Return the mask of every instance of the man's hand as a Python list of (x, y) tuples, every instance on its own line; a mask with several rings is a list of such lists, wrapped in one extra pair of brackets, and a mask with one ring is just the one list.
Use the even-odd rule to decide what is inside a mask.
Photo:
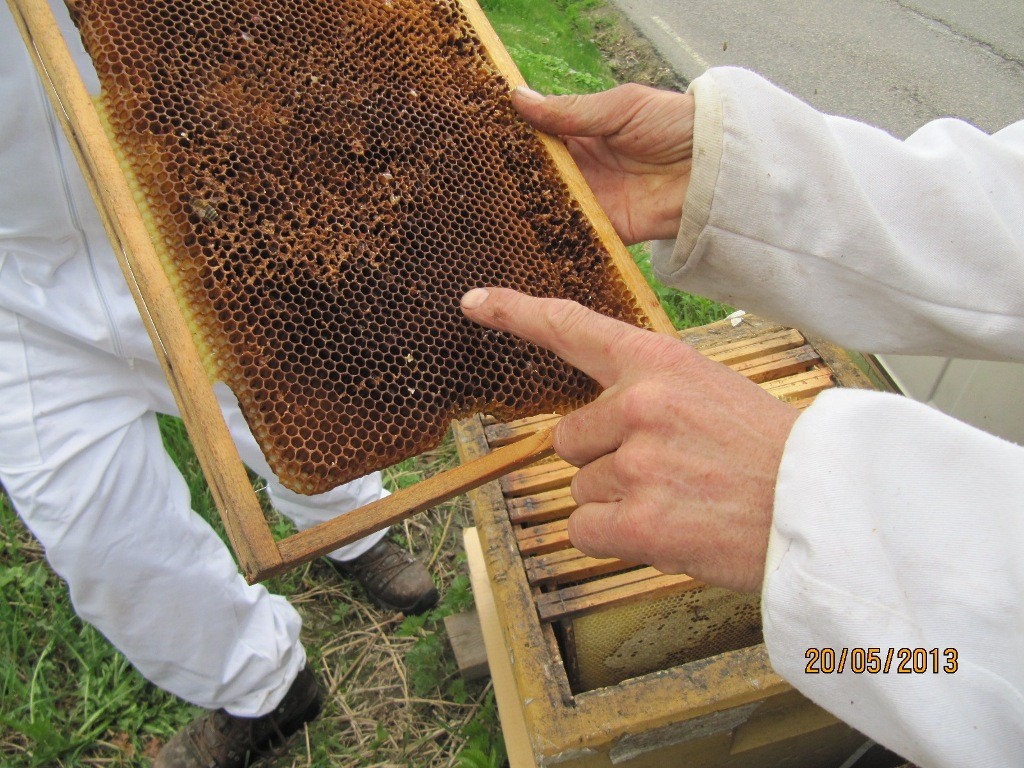
[(690, 176), (693, 138), (694, 102), (692, 96), (636, 85), (624, 85), (602, 93), (590, 95), (544, 97), (523, 87), (513, 91), (513, 104), (522, 116), (539, 130), (561, 136), (621, 238), (628, 244), (653, 239), (670, 239), (676, 236)]
[(470, 290), (463, 299), (462, 309), (469, 318), (489, 328), (507, 331), (551, 350), (595, 379), (605, 390), (597, 400), (562, 418), (554, 433), (554, 448), (562, 458), (580, 468), (570, 487), (578, 508), (569, 519), (569, 536), (574, 545), (590, 555), (651, 564), (667, 573), (683, 572), (708, 583), (739, 590), (755, 590), (761, 585), (773, 507), (775, 482), (785, 442), (798, 412), (722, 365), (714, 363), (676, 339), (623, 324), (568, 301), (532, 298), (504, 288)]

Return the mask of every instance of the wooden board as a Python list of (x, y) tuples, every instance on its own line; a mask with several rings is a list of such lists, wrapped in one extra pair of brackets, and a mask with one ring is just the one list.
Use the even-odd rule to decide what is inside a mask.
[(643, 568), (553, 591), (537, 595), (538, 616), (542, 622), (569, 619), (598, 610), (642, 600), (651, 601), (663, 596), (699, 588), (701, 584), (685, 574), (671, 575), (662, 573), (653, 568)]
[(471, 681), (483, 678), (489, 674), (487, 653), (482, 632), (480, 614), (475, 608), (461, 613), (444, 616), (444, 624), (446, 633), (456, 659), (460, 675), (466, 680)]
[(501, 726), (510, 768), (536, 768), (537, 763), (534, 758), (523, 712), (517, 696), (511, 663), (505, 651), (501, 629), (478, 535), (476, 529), (471, 527), (464, 530), (463, 538), (477, 613), (485, 646), (489, 669), (494, 685)]

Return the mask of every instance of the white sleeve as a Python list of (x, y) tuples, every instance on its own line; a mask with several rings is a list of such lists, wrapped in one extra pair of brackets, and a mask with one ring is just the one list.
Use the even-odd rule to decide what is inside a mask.
[[(798, 419), (786, 446), (780, 468), (762, 599), (765, 642), (775, 671), (816, 703), (904, 757), (923, 766), (1005, 766), (1018, 764), (1024, 752), (1024, 449), (970, 427), (909, 399), (874, 392), (833, 390), (823, 393)], [(881, 662), (896, 648), (888, 672), (855, 672), (856, 658), (847, 653), (843, 672), (807, 674), (807, 649), (833, 648), (836, 667), (844, 650), (878, 648)], [(898, 673), (900, 648), (938, 650), (938, 654), (912, 657), (911, 662), (927, 672)]]
[(748, 70), (724, 68), (711, 70), (690, 85), (696, 101), (693, 172), (678, 240), (656, 244), (652, 258), (656, 276), (667, 284), (772, 318), (858, 350), (1024, 361), (1024, 121), (990, 136), (962, 122), (948, 119), (928, 124), (904, 142), (859, 122), (821, 114)]
[[(805, 695), (881, 743), (922, 766), (1018, 765), (1024, 748), (1024, 450), (902, 397), (850, 390), (825, 391), (799, 418), (786, 444), (778, 479), (762, 599), (765, 643), (775, 669)], [(990, 137), (956, 120), (931, 123), (905, 142), (853, 121), (822, 115), (747, 71), (713, 70), (692, 84), (697, 104), (693, 173), (678, 240), (656, 244), (653, 260), (659, 279), (684, 290), (712, 297), (861, 350), (1024, 360), (1024, 122)], [(847, 648), (843, 672), (807, 674), (808, 649), (834, 648), (836, 666)], [(909, 660), (929, 667), (927, 673), (898, 673), (901, 648), (938, 652)], [(876, 649), (882, 666), (894, 648), (888, 671), (855, 673), (854, 664), (874, 664), (866, 649)]]

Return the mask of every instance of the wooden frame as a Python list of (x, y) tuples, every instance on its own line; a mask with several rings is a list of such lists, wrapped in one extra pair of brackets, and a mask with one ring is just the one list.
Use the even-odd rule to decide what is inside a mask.
[[(56, 113), (79, 162), (183, 418), (243, 574), (250, 583), (266, 579), (480, 485), (552, 452), (550, 434), (545, 433), (428, 479), (381, 500), (279, 541), (275, 542), (227, 428), (190, 333), (95, 108), (79, 76), (46, 0), (8, 0), (11, 10), (47, 90)], [(613, 263), (656, 330), (672, 333), (672, 326), (563, 145), (552, 137), (542, 136), (543, 144), (612, 257)], [(459, 0), (466, 16), (480, 37), (494, 66), (512, 87), (525, 82), (475, 0)]]
[[(503, 723), (514, 722), (529, 741), (529, 754), (518, 764), (580, 768), (678, 766), (734, 768), (781, 764), (807, 766), (839, 764), (865, 742), (864, 737), (799, 695), (773, 671), (763, 643), (718, 653), (598, 688), (575, 693), (554, 624), (588, 612), (701, 588), (687, 576), (671, 576), (612, 560), (589, 562), (569, 547), (559, 524), (575, 506), (564, 490), (573, 472), (548, 461), (469, 492), (486, 571), (487, 605), (492, 599), (504, 642), (487, 646)], [(797, 407), (807, 407), (821, 390), (835, 386), (875, 388), (844, 350), (749, 315), (737, 327), (726, 321), (681, 332), (680, 337), (710, 358), (730, 366)], [(550, 429), (555, 417), (521, 420), (503, 425), (478, 415), (456, 424), (456, 443), (463, 461), (472, 461), (537, 429)], [(544, 555), (562, 553), (561, 564), (575, 571), (563, 589), (559, 574), (545, 574), (540, 563), (558, 561)], [(483, 584), (476, 574), (474, 592)], [(599, 571), (609, 576), (589, 578)]]

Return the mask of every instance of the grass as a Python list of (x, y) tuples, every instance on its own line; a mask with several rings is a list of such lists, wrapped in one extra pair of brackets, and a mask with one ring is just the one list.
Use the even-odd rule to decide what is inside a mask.
[(650, 261), (650, 251), (646, 244), (629, 247), (634, 260), (658, 299), (662, 307), (676, 328), (681, 329), (699, 326), (725, 318), (733, 309), (706, 298), (686, 293), (670, 288), (659, 282), (653, 277)]
[[(313, 563), (272, 580), (267, 587), (289, 599), (304, 616), (303, 641), (329, 692), (325, 712), (289, 752), (268, 764), (275, 766), (502, 765), (505, 755), (490, 684), (467, 684), (460, 677), (443, 631), (443, 617), (473, 605), (459, 536), (469, 517), (464, 501), (455, 500), (397, 527), (395, 538), (426, 563), (443, 590), (442, 602), (425, 616), (406, 618), (374, 608), (354, 584), (342, 582), (323, 563)], [(134, 766), (144, 764), (166, 739), (200, 712), (144, 681), (98, 632), (76, 618), (63, 583), (48, 569), (39, 546), (16, 517), (6, 498), (0, 493), (0, 688), (0, 765), (10, 768), (53, 766)], [(161, 416), (164, 441), (193, 491), (193, 506), (224, 535), (181, 421)], [(433, 452), (402, 463), (386, 473), (385, 484), (394, 490), (456, 463), (454, 444), (449, 440)], [(290, 525), (270, 511), (271, 522), (278, 536), (291, 533)]]
[(592, 41), (593, 26), (587, 13), (599, 5), (591, 0), (483, 0), (482, 6), (525, 79), (535, 89), (544, 93), (592, 92), (612, 87), (615, 81), (598, 48)]
[[(472, 605), (461, 544), (460, 530), (471, 522), (464, 500), (454, 500), (397, 527), (396, 539), (429, 565), (444, 595), (440, 605), (424, 616), (406, 619), (375, 609), (354, 585), (339, 581), (325, 565), (315, 562), (275, 579), (267, 586), (290, 599), (304, 617), (303, 641), (328, 690), (326, 711), (286, 753), (266, 763), (277, 768), (288, 766), (458, 766), (462, 768), (500, 768), (506, 760), (490, 684), (466, 684), (458, 674), (443, 630), (443, 617)], [(0, 492), (0, 764), (8, 768), (139, 766), (199, 711), (145, 682), (100, 634), (76, 617), (63, 584), (48, 568), (40, 548)], [(598, 3), (593, 0), (484, 0), (485, 9), (531, 86), (545, 93), (601, 90), (614, 84), (612, 74), (592, 40)], [(221, 530), (212, 500), (180, 420), (163, 418), (161, 424), (166, 444), (190, 486), (194, 508)], [(654, 286), (667, 311), (680, 328), (722, 318), (726, 310), (707, 301)], [(389, 470), (386, 483), (399, 488), (456, 463), (451, 439), (437, 450)], [(290, 534), (289, 524), (268, 510), (276, 535)], [(651, 279), (645, 249), (633, 250), (641, 270)]]
[[(79, 621), (71, 608), (64, 585), (47, 567), (39, 547), (19, 522), (5, 497), (0, 496), (0, 631), (0, 763), (7, 766), (81, 765), (89, 754), (125, 755), (145, 750), (145, 740), (171, 735), (180, 723), (180, 703), (147, 684), (97, 631)], [(128, 766), (135, 763), (116, 760), (103, 764)]]

